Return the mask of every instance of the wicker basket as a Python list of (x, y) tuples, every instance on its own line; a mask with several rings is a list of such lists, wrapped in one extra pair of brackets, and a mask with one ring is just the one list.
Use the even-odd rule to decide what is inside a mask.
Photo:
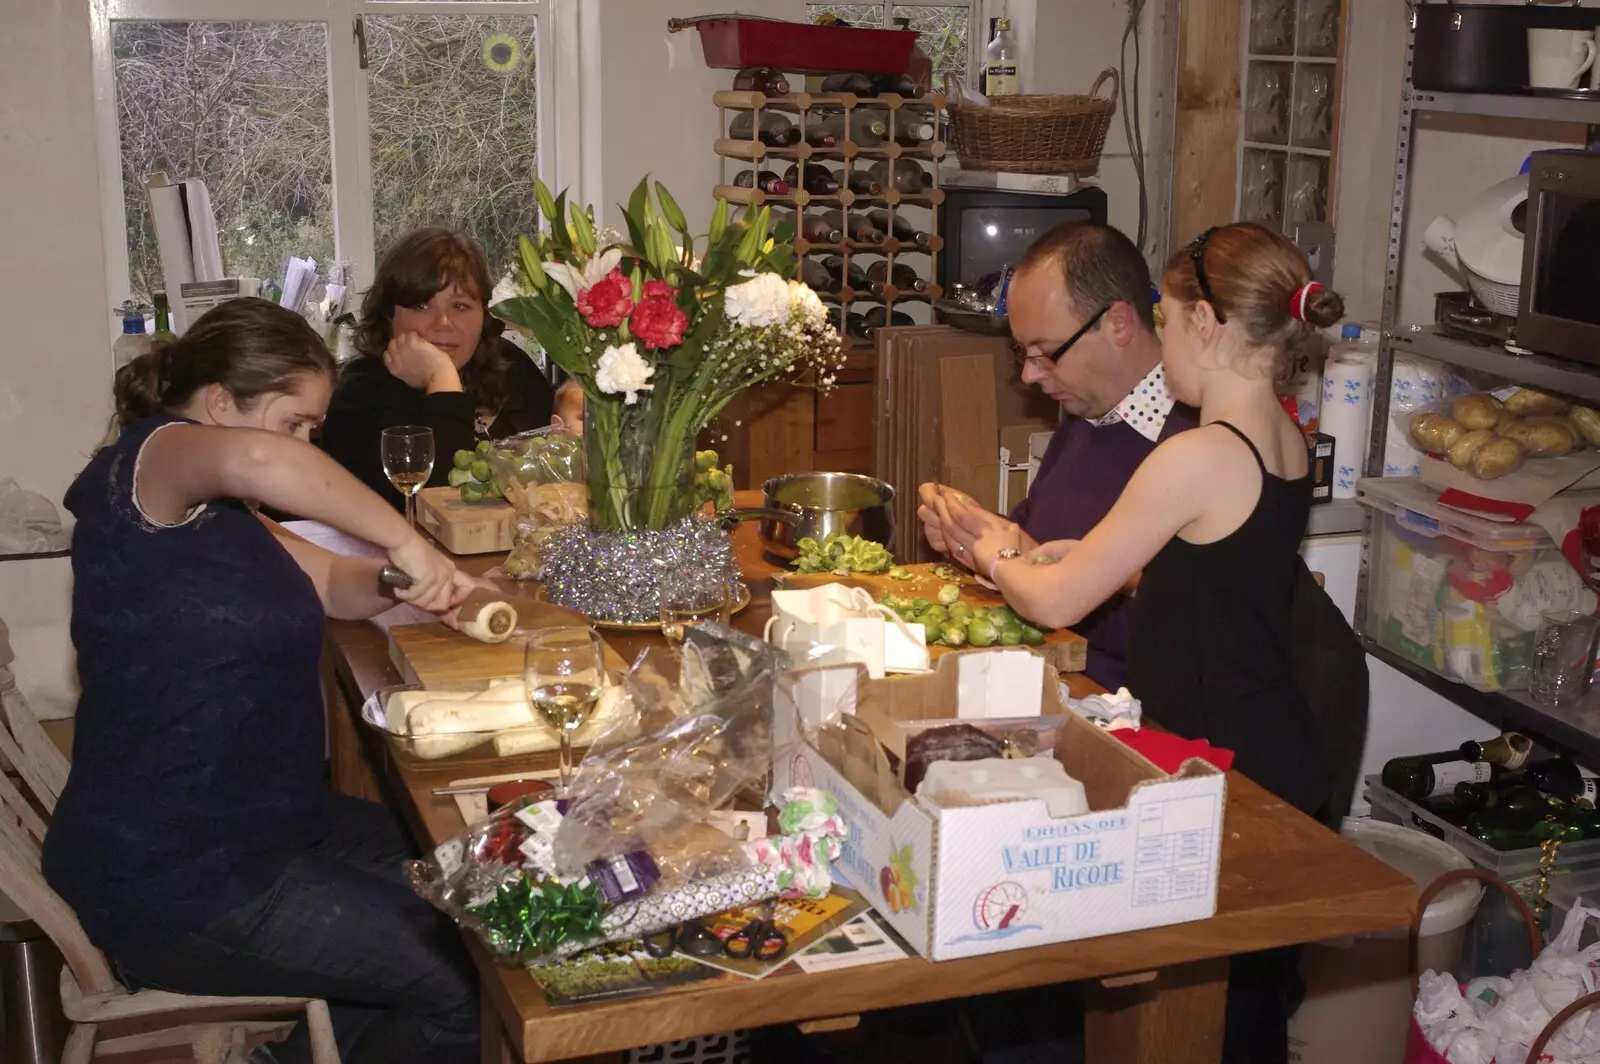
[[(1037, 94), (994, 97), (988, 107), (960, 106), (960, 81), (947, 74), (951, 144), (963, 169), (1036, 174), (1088, 174), (1097, 170), (1120, 87), (1116, 70), (1107, 68), (1097, 77), (1088, 95)], [(1108, 98), (1098, 95), (1103, 85), (1109, 81), (1112, 89)]]

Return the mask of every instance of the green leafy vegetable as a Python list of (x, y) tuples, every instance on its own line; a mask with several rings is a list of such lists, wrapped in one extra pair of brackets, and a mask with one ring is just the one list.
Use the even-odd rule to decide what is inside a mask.
[(885, 546), (863, 538), (835, 532), (820, 542), (810, 537), (803, 538), (796, 544), (799, 554), (793, 565), (799, 573), (878, 573), (891, 571), (894, 559)]

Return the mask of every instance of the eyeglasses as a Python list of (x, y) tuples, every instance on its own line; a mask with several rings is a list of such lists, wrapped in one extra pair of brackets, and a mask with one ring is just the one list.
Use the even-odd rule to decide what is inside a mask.
[(1198, 286), (1203, 299), (1211, 305), (1218, 324), (1226, 323), (1226, 315), (1211, 289), (1204, 266), (1204, 254), (1206, 245), (1211, 236), (1217, 231), (1217, 227), (1212, 227), (1195, 238), (1190, 244), (1188, 249), (1193, 265)]
[(1028, 355), (1025, 349), (1017, 348), (1013, 351), (1018, 364), (1024, 364), (1035, 359), (1041, 359), (1053, 365), (1077, 342), (1100, 322), (1103, 317), (1111, 308), (1110, 304), (1093, 315), (1069, 338), (1049, 354), (1032, 356)]

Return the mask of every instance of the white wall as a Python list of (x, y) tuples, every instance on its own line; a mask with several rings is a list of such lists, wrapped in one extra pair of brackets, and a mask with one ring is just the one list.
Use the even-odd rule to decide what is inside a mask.
[[(5, 9), (5, 60), (0, 63), (0, 248), (0, 314), (8, 333), (0, 365), (0, 474), (58, 501), (103, 434), (109, 414), (110, 352), (106, 313), (115, 300), (106, 289), (98, 194), (90, 58), (89, 5), (81, 0), (10, 0)], [(66, 631), (70, 570), (65, 561), (0, 563), (0, 613), (11, 627), (21, 688), (46, 713), (70, 697), (71, 669)]]

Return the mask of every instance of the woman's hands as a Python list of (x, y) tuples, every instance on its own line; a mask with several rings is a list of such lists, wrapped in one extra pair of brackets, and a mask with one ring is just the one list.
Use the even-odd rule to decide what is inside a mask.
[(944, 519), (941, 523), (944, 537), (954, 557), (977, 573), (987, 576), (999, 552), (1004, 549), (1023, 550), (1029, 545), (1017, 525), (979, 507), (959, 492), (946, 492), (940, 501), (944, 511)]
[(451, 561), (424, 541), (420, 535), (412, 534), (403, 544), (388, 552), (390, 562), (411, 577), (412, 583), (409, 588), (395, 590), (395, 598), (434, 613), (446, 613), (466, 598), (476, 587), (476, 582), (466, 574), (459, 572)]
[[(950, 554), (958, 562), (977, 571), (970, 549), (973, 540), (983, 531), (993, 531), (997, 536), (1013, 532), (1020, 538), (1021, 546), (1031, 546), (1018, 527), (1004, 517), (983, 509), (961, 491), (931, 482), (920, 485), (918, 516), (923, 525), (924, 534), (933, 550)], [(959, 508), (964, 525), (958, 522), (956, 513)], [(962, 532), (962, 527), (973, 529), (970, 534)]]
[(449, 355), (415, 333), (404, 333), (393, 337), (384, 352), (384, 363), (389, 372), (412, 387), (429, 393), (463, 391), (459, 373)]

